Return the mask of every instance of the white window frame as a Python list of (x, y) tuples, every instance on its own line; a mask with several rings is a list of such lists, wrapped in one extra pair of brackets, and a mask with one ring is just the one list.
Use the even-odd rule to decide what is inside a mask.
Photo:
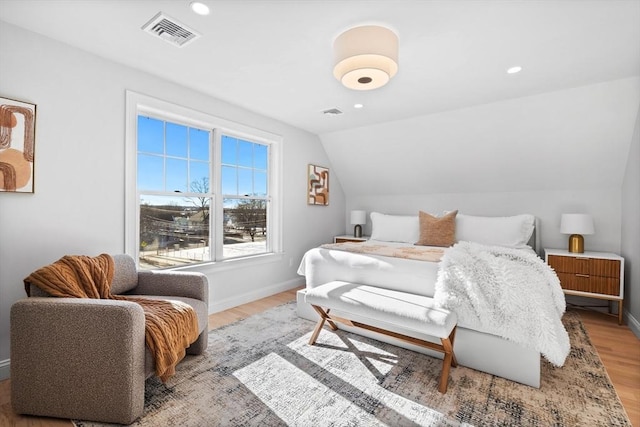
[(139, 193), (137, 187), (137, 129), (138, 115), (148, 115), (157, 118), (199, 128), (212, 130), (213, 142), (210, 148), (212, 167), (210, 181), (213, 195), (210, 210), (214, 225), (210, 229), (215, 238), (210, 241), (210, 249), (212, 257), (221, 257), (223, 245), (221, 237), (223, 234), (223, 199), (221, 181), (221, 135), (223, 134), (248, 140), (269, 146), (267, 221), (267, 252), (244, 257), (213, 260), (170, 269), (218, 269), (240, 267), (249, 264), (281, 260), (283, 256), (282, 241), (283, 222), (282, 215), (282, 137), (278, 135), (145, 95), (131, 91), (126, 91), (126, 129), (125, 164), (125, 252), (131, 255), (138, 264), (139, 256), (139, 247), (138, 242), (140, 229), (139, 214)]

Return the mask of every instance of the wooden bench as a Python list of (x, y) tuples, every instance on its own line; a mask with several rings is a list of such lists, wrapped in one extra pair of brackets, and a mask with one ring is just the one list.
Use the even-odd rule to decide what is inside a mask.
[[(308, 344), (314, 345), (326, 321), (332, 330), (338, 330), (336, 322), (382, 334), (415, 345), (443, 353), (443, 365), (438, 390), (442, 393), (446, 393), (450, 367), (458, 366), (453, 349), (457, 319), (455, 313), (435, 306), (432, 298), (386, 289), (340, 281), (334, 281), (306, 290), (305, 301), (315, 309), (320, 317)], [(330, 310), (348, 313), (341, 316), (330, 314)], [(430, 341), (429, 337), (435, 341), (439, 339), (439, 343)]]

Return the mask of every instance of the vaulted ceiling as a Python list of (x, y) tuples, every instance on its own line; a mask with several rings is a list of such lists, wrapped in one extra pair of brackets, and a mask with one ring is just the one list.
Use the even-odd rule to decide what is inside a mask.
[[(190, 0), (1, 0), (0, 19), (59, 40), (87, 51), (151, 73), (317, 134), (450, 110), (638, 75), (640, 68), (640, 2), (608, 0), (594, 1), (537, 1), (461, 0), (455, 1), (361, 0), (204, 0), (211, 8), (210, 16), (197, 16), (189, 7)], [(341, 32), (353, 26), (372, 23), (386, 26), (398, 33), (400, 44), (399, 73), (386, 87), (370, 92), (353, 91), (343, 87), (332, 75), (332, 42)], [(142, 31), (141, 26), (161, 11), (203, 35), (199, 39), (179, 48)], [(321, 112), (334, 106), (345, 112), (339, 117), (326, 117)], [(523, 66), (523, 71), (515, 75), (507, 75), (504, 70), (515, 65)], [(361, 110), (353, 109), (355, 103), (365, 104)]]
[[(540, 189), (620, 186), (640, 101), (640, 0), (496, 0), (420, 1), (398, 0), (202, 0), (212, 9), (209, 16), (197, 16), (189, 7), (190, 0), (0, 0), (0, 26), (5, 21), (109, 59), (158, 76), (319, 135), (334, 168), (347, 194), (535, 190)], [(364, 24), (381, 24), (397, 32), (399, 39), (399, 73), (388, 85), (373, 91), (353, 91), (342, 86), (333, 76), (332, 41), (345, 29)], [(201, 34), (200, 38), (179, 48), (141, 31), (141, 27), (160, 11)], [(338, 108), (345, 113), (338, 116), (322, 115), (323, 109)], [(517, 65), (524, 67), (519, 74), (506, 74), (506, 68)], [(354, 103), (363, 103), (365, 108), (353, 109)]]

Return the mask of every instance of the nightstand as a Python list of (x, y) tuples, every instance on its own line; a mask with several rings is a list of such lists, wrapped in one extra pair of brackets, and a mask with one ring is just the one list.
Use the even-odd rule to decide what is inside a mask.
[(570, 253), (566, 250), (545, 248), (545, 260), (555, 271), (559, 278), (565, 294), (601, 299), (618, 302), (618, 323), (622, 324), (624, 289), (624, 258), (614, 253), (598, 252)]
[(368, 236), (356, 237), (352, 235), (342, 235), (338, 236), (334, 236), (334, 243), (355, 242), (364, 242), (368, 240)]

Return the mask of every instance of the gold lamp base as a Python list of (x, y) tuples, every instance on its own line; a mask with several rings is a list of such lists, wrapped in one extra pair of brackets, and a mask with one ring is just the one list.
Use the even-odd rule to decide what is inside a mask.
[(572, 253), (584, 253), (584, 239), (582, 235), (578, 234), (573, 234), (569, 236), (568, 247), (568, 251)]

